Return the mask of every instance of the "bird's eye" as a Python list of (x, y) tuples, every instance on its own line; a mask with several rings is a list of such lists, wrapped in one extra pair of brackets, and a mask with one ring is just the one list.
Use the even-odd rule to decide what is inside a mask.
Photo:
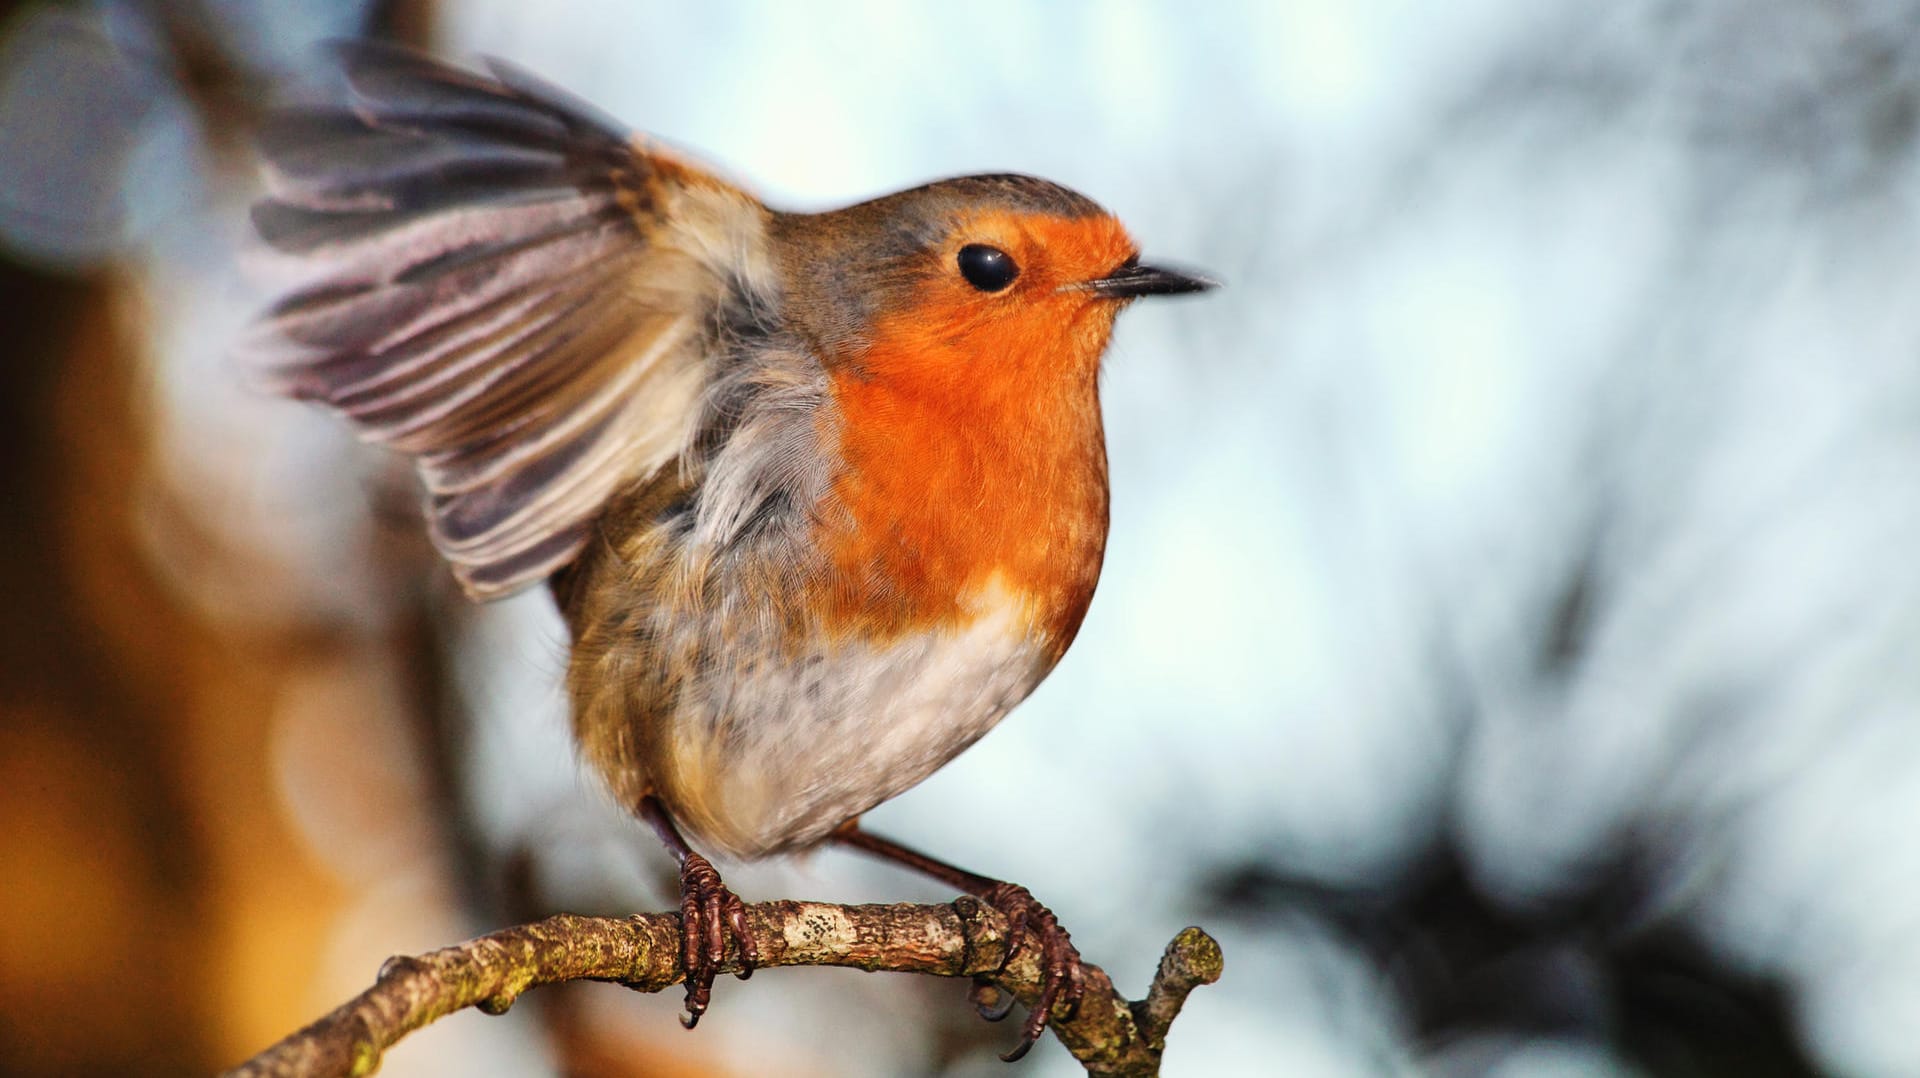
[(1013, 259), (1002, 250), (982, 244), (969, 244), (958, 252), (957, 263), (962, 276), (976, 289), (986, 292), (998, 292), (1009, 286), (1017, 277), (1020, 271)]

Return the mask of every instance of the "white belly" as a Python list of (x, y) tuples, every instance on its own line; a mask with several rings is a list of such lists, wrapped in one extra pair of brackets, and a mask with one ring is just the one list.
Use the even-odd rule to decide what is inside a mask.
[(966, 625), (877, 645), (858, 643), (784, 662), (727, 663), (681, 699), (668, 740), (673, 758), (655, 773), (678, 820), (713, 847), (738, 857), (755, 857), (817, 843), (836, 827), (917, 783), (981, 737), (1036, 686), (1051, 666), (1045, 643), (1028, 634), (1017, 602), (1001, 594), (975, 605), (978, 615)]

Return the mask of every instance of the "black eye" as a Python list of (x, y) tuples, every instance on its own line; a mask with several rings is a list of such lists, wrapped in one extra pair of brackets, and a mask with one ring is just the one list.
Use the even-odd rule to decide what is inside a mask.
[(987, 245), (971, 244), (963, 247), (958, 253), (957, 264), (963, 277), (975, 288), (985, 292), (998, 292), (1009, 286), (1017, 277), (1020, 271), (1013, 259), (1003, 251)]

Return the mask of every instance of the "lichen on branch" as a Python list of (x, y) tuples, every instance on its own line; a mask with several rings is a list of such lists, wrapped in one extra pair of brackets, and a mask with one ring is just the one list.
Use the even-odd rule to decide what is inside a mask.
[[(466, 1007), (502, 1014), (528, 989), (571, 981), (607, 981), (650, 993), (683, 981), (679, 914), (660, 913), (611, 918), (560, 915), (502, 930), (420, 956), (390, 959), (370, 989), (228, 1073), (228, 1078), (323, 1078), (371, 1074), (388, 1048), (418, 1028)], [(1035, 945), (1017, 945), (1009, 962), (1008, 922), (999, 912), (968, 896), (946, 905), (840, 905), (784, 901), (748, 906), (749, 927), (759, 948), (759, 968), (815, 965), (972, 978), (1010, 993), (1029, 1007), (1039, 998), (1042, 978)], [(1217, 943), (1198, 928), (1187, 928), (1169, 944), (1145, 999), (1129, 1003), (1101, 969), (1086, 965), (1086, 993), (1075, 1014), (1056, 1014), (1048, 1027), (1092, 1076), (1157, 1075), (1169, 1028), (1193, 988), (1218, 980), (1224, 963)], [(730, 955), (721, 972), (738, 972), (738, 959)]]

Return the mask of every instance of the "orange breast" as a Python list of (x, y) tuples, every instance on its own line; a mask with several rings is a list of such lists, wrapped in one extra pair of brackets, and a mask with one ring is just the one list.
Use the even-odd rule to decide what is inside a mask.
[(982, 316), (978, 309), (922, 307), (874, 327), (869, 348), (831, 374), (843, 468), (834, 482), (834, 512), (820, 524), (819, 538), (834, 570), (822, 584), (832, 622), (850, 632), (883, 637), (971, 620), (970, 600), (1002, 588), (1024, 606), (1029, 625), (1057, 658), (1071, 640), (1090, 601), (1103, 556), (1108, 517), (1106, 462), (1097, 398), (1098, 364), (1114, 319), (1111, 306), (1064, 294)]

